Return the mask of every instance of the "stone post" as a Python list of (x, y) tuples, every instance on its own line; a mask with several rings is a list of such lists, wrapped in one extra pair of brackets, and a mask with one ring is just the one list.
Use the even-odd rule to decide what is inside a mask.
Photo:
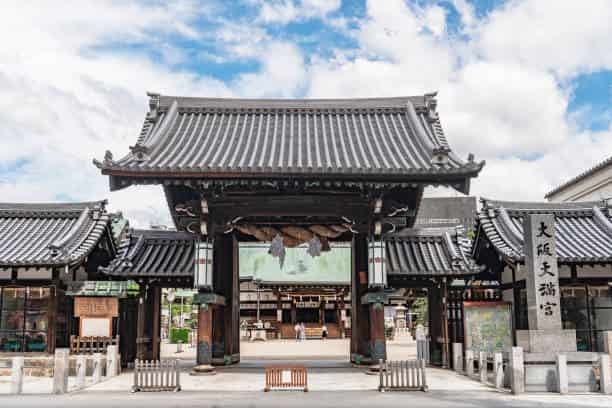
[(11, 385), (10, 390), (10, 394), (21, 394), (23, 390), (23, 378), (24, 356), (12, 357)]
[(463, 370), (463, 344), (461, 343), (452, 343), (453, 365), (453, 367), (454, 371), (458, 372), (462, 372)]
[(532, 214), (525, 217), (523, 223), (528, 315), (529, 329), (526, 336), (519, 336), (527, 341), (524, 345), (527, 352), (544, 352), (542, 353), (576, 351), (576, 335), (575, 330), (563, 330), (561, 319), (559, 278), (555, 237), (555, 227), (554, 214)]
[(503, 357), (502, 353), (494, 353), (494, 365), (495, 387), (499, 389), (503, 388), (504, 384), (504, 376), (503, 361)]
[(524, 368), (524, 364), (523, 351), (522, 347), (512, 347), (510, 354), (510, 367), (511, 387), (512, 393), (516, 395), (519, 394), (524, 393), (525, 389)]
[(568, 380), (567, 357), (565, 354), (557, 354), (556, 359), (556, 369), (557, 385), (557, 389), (560, 394), (567, 394), (569, 390), (568, 389)]
[(612, 394), (612, 376), (610, 362), (610, 354), (600, 354), (600, 390), (602, 393), (607, 395)]
[(93, 356), (93, 382), (98, 384), (101, 380), (102, 374), (102, 354), (100, 353), (94, 353)]
[(86, 383), (87, 355), (78, 355), (76, 363), (76, 377), (77, 375), (76, 384), (78, 390), (85, 388)]
[(466, 350), (465, 355), (465, 367), (466, 375), (471, 378), (474, 374), (474, 352), (471, 350)]
[(115, 376), (119, 374), (118, 354), (117, 345), (107, 345), (106, 376), (111, 377)]
[(479, 372), (480, 382), (485, 383), (487, 383), (487, 353), (482, 351), (479, 354)]
[(54, 358), (54, 367), (53, 390), (53, 394), (65, 394), (68, 390), (69, 361), (69, 349), (65, 348), (56, 348)]

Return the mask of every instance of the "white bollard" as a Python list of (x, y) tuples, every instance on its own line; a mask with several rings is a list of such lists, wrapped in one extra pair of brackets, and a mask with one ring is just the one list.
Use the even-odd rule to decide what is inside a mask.
[(612, 375), (610, 363), (610, 354), (600, 354), (600, 390), (602, 393), (607, 395), (612, 394)]
[(21, 356), (17, 357), (13, 357), (12, 360), (11, 382), (10, 393), (13, 394), (21, 394), (23, 390), (23, 377), (24, 357)]
[(465, 360), (466, 360), (465, 365), (466, 375), (471, 378), (474, 374), (474, 352), (471, 350), (466, 350), (465, 355)]
[(556, 365), (557, 385), (557, 389), (560, 394), (567, 394), (569, 390), (568, 389), (568, 379), (567, 360), (567, 356), (563, 354), (557, 354), (556, 359)]
[(458, 372), (462, 372), (463, 370), (463, 344), (461, 343), (452, 343), (453, 363), (453, 367), (454, 371)]
[(53, 394), (62, 394), (68, 391), (69, 360), (69, 349), (65, 348), (59, 348), (55, 350), (54, 363)]
[(78, 390), (84, 389), (86, 385), (86, 378), (87, 358), (85, 355), (78, 355), (76, 363), (76, 385)]
[(107, 348), (107, 354), (106, 359), (107, 357), (106, 376), (111, 377), (118, 375), (118, 351), (116, 345), (109, 345)]
[(503, 358), (502, 353), (494, 353), (494, 363), (495, 387), (498, 389), (502, 389), (504, 385), (504, 377), (503, 362)]
[(98, 383), (101, 381), (102, 373), (102, 354), (100, 353), (95, 353), (93, 356), (93, 383)]
[(524, 366), (523, 347), (512, 347), (510, 355), (511, 389), (513, 394), (517, 395), (525, 392)]
[(479, 366), (480, 382), (485, 383), (487, 383), (487, 353), (482, 351), (479, 354)]

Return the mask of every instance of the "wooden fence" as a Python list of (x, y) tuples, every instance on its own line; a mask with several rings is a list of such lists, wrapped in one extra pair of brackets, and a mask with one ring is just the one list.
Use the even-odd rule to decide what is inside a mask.
[(405, 391), (416, 390), (427, 391), (426, 370), (425, 360), (392, 361), (379, 361), (380, 366), (379, 391), (383, 392), (389, 390)]
[(305, 392), (308, 392), (307, 371), (304, 366), (270, 366), (265, 368), (266, 381), (264, 391), (267, 392), (274, 389), (282, 389), (286, 390), (293, 389), (301, 389)]
[(106, 353), (107, 349), (109, 345), (119, 345), (119, 336), (114, 337), (103, 337), (99, 336), (83, 337), (72, 335), (70, 338), (70, 354), (83, 354)]
[(177, 359), (169, 360), (161, 360), (149, 361), (136, 359), (134, 366), (134, 383), (132, 388), (132, 392), (143, 391), (181, 391), (179, 365)]

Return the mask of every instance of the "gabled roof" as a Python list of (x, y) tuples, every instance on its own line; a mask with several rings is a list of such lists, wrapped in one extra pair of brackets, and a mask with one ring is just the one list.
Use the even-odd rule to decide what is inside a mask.
[(545, 198), (547, 199), (556, 194), (564, 190), (574, 184), (580, 181), (585, 179), (599, 171), (611, 165), (612, 165), (612, 156), (608, 158), (576, 176), (560, 185), (547, 193), (546, 192)]
[[(95, 201), (97, 202), (28, 204), (22, 203), (0, 203), (0, 266), (49, 266), (72, 265), (81, 263), (97, 245), (105, 233), (110, 235), (110, 217), (105, 209), (106, 201)], [(114, 248), (111, 237), (109, 243), (114, 256)]]
[(194, 271), (195, 244), (197, 238), (191, 233), (163, 230), (130, 230), (120, 244), (117, 257), (106, 267), (100, 268), (101, 272), (111, 276), (134, 279), (155, 277), (172, 278), (183, 277), (192, 279)]
[[(141, 133), (130, 153), (116, 162), (108, 151), (103, 162), (94, 160), (95, 165), (105, 174), (135, 178), (158, 177), (172, 175), (186, 177), (218, 177), (317, 176), (395, 176), (399, 178), (411, 176), (411, 180), (434, 178), (437, 182), (466, 180), (477, 175), (484, 163), (464, 162), (451, 151), (441, 127), (436, 108), (435, 94), (398, 98), (291, 100), (255, 99), (191, 98), (150, 94), (150, 110), (146, 117)], [(111, 188), (121, 188), (130, 183), (114, 183), (111, 176)]]
[(399, 233), (390, 235), (385, 238), (387, 250), (387, 275), (418, 276), (452, 276), (475, 275), (482, 272), (482, 268), (475, 263), (471, 256), (472, 242), (464, 236), (461, 228), (424, 228), (420, 229), (407, 229)]
[(556, 246), (558, 262), (567, 263), (607, 263), (612, 262), (612, 213), (602, 202), (550, 203), (538, 203), (497, 201), (482, 199), (483, 204), (477, 220), (477, 231), (478, 239), (482, 239), (492, 246), (497, 253), (510, 262), (524, 262), (523, 241), (523, 217), (528, 214), (553, 214), (555, 218)]

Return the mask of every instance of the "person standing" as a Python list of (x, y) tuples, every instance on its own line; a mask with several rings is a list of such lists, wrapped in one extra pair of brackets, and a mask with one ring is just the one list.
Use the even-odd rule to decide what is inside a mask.
[(296, 340), (296, 342), (299, 342), (301, 338), (300, 332), (301, 327), (299, 323), (296, 323), (294, 327), (295, 336)]
[(326, 325), (324, 324), (323, 323), (322, 330), (322, 339), (325, 340), (327, 338), (328, 334), (328, 330)]
[(306, 339), (305, 330), (305, 326), (303, 322), (300, 325), (300, 336), (301, 340), (305, 340)]

